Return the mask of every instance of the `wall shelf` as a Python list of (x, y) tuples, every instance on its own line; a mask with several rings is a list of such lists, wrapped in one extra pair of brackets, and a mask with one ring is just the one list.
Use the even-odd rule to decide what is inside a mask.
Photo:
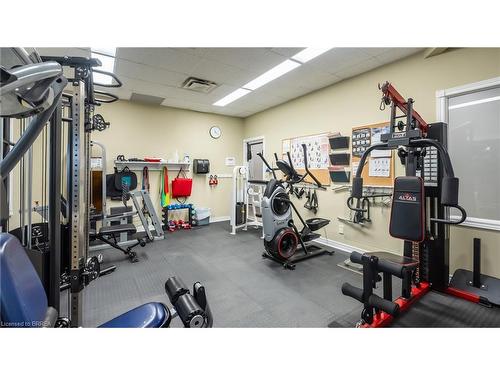
[(131, 170), (143, 170), (144, 167), (148, 167), (149, 171), (160, 171), (163, 167), (167, 167), (168, 171), (179, 171), (182, 167), (183, 171), (189, 172), (191, 163), (181, 162), (176, 163), (172, 162), (156, 162), (134, 161), (121, 161), (115, 160), (114, 162), (115, 166), (119, 169), (124, 169), (122, 168), (127, 167)]

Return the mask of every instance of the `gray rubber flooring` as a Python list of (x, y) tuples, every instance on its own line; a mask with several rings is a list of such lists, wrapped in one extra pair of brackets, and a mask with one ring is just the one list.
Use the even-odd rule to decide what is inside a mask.
[[(280, 265), (261, 257), (263, 249), (260, 230), (250, 229), (235, 236), (229, 234), (229, 224), (224, 222), (186, 231), (180, 231), (168, 234), (165, 240), (156, 241), (143, 248), (136, 247), (140, 262), (132, 264), (118, 251), (109, 249), (102, 252), (105, 266), (114, 263), (118, 269), (113, 273), (95, 280), (84, 291), (84, 327), (94, 327), (126, 311), (146, 302), (157, 301), (170, 305), (164, 290), (164, 283), (171, 276), (179, 276), (190, 286), (196, 281), (202, 282), (206, 287), (208, 299), (214, 316), (214, 327), (354, 327), (360, 316), (362, 305), (353, 299), (342, 295), (341, 286), (344, 281), (361, 286), (362, 276), (337, 266), (347, 258), (347, 254), (337, 250), (333, 256), (321, 256), (298, 264), (294, 271), (286, 270)], [(500, 309), (488, 308), (436, 292), (432, 292), (425, 296), (394, 322), (393, 327), (500, 327)], [(180, 327), (179, 319), (174, 319), (171, 326)], [(399, 281), (394, 279), (394, 291), (399, 290)]]
[[(176, 275), (181, 277), (188, 286), (199, 280), (205, 285), (214, 320), (214, 327), (327, 327), (330, 322), (355, 310), (359, 311), (361, 305), (356, 301), (341, 294), (340, 285), (346, 281), (356, 284), (361, 283), (361, 276), (336, 265), (347, 258), (347, 254), (337, 250), (333, 256), (324, 255), (298, 264), (295, 270), (286, 270), (280, 265), (261, 257), (263, 246), (259, 230), (250, 229), (246, 232), (242, 231), (235, 236), (230, 234), (228, 221), (185, 231), (170, 232), (165, 240), (156, 241), (143, 248), (136, 247), (140, 262), (132, 264), (119, 252), (111, 249), (102, 251), (105, 266), (114, 263), (118, 269), (113, 273), (95, 280), (84, 291), (84, 327), (94, 327), (140, 304), (152, 301), (163, 302), (170, 305), (164, 290), (164, 284), (168, 277)], [(175, 319), (172, 326), (179, 326), (179, 320)]]

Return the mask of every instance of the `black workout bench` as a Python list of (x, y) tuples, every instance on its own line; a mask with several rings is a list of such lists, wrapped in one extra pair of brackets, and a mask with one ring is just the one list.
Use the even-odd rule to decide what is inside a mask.
[(146, 244), (146, 240), (143, 238), (136, 239), (137, 243), (131, 245), (125, 248), (119, 245), (118, 240), (120, 234), (125, 233), (128, 235), (134, 235), (137, 231), (135, 225), (131, 224), (118, 224), (120, 225), (107, 226), (101, 227), (98, 232), (94, 229), (90, 229), (89, 233), (90, 241), (99, 240), (105, 243), (122, 252), (129, 257), (130, 261), (134, 263), (138, 262), (137, 253), (131, 250), (139, 244), (143, 248)]

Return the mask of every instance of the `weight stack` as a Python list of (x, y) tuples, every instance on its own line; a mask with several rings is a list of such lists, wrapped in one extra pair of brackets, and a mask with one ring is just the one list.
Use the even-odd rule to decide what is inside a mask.
[(245, 202), (237, 202), (235, 207), (236, 213), (235, 218), (236, 216), (236, 225), (241, 225), (246, 223), (246, 205), (243, 203)]

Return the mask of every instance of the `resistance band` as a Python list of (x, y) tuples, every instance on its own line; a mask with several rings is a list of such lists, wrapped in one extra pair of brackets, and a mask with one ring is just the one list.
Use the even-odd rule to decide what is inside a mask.
[(168, 183), (168, 171), (167, 167), (163, 167), (162, 171), (160, 175), (161, 180), (160, 183), (160, 189), (161, 203), (162, 207), (165, 207), (170, 204), (170, 197)]

